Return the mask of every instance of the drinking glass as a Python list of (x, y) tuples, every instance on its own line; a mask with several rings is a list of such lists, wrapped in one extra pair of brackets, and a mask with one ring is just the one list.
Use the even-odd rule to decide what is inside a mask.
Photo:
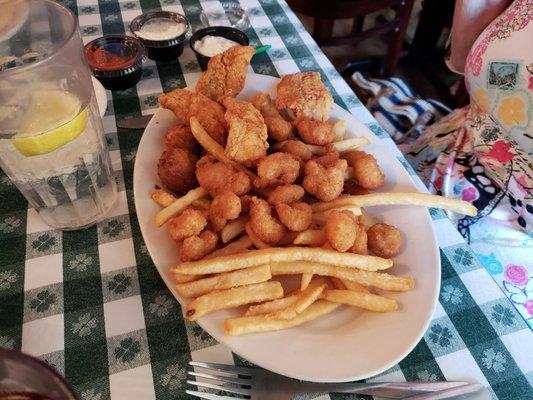
[(0, 167), (18, 188), (47, 224), (54, 228), (69, 230), (90, 226), (104, 218), (115, 202), (117, 190), (91, 80), (91, 75), (84, 57), (83, 46), (76, 16), (69, 10), (53, 0), (11, 0), (7, 2), (0, 2), (0, 22)]

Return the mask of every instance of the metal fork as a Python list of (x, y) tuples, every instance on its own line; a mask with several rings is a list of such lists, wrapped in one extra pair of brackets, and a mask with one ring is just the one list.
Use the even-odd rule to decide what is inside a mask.
[(209, 400), (230, 400), (248, 398), (255, 400), (290, 400), (298, 395), (316, 393), (350, 393), (376, 396), (393, 399), (403, 399), (413, 396), (418, 400), (428, 399), (443, 399), (459, 395), (476, 392), (482, 389), (482, 385), (459, 381), (437, 382), (374, 383), (320, 383), (304, 382), (278, 375), (266, 370), (206, 362), (200, 362), (190, 361), (191, 366), (206, 369), (206, 372), (188, 371), (190, 376), (206, 379), (214, 383), (195, 380), (187, 380), (187, 383), (196, 386), (239, 395), (239, 397), (226, 396), (202, 391), (186, 390), (186, 394)]

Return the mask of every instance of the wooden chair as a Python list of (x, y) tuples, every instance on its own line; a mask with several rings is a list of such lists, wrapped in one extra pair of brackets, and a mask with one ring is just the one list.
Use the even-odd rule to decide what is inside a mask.
[[(408, 24), (414, 0), (292, 0), (288, 0), (289, 6), (296, 12), (314, 18), (313, 36), (319, 46), (332, 46), (352, 44), (356, 44), (361, 41), (376, 36), (385, 37), (389, 45), (384, 64), (383, 75), (388, 76), (394, 72), (403, 46), (406, 29)], [(389, 8), (395, 10), (395, 17), (393, 20), (362, 31), (365, 15)], [(335, 19), (345, 19), (353, 17), (354, 20), (350, 34), (343, 36), (333, 36), (333, 27)]]

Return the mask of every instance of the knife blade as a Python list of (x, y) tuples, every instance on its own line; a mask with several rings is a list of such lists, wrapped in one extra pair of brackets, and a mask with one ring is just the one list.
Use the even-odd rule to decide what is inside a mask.
[(154, 114), (142, 115), (144, 116), (126, 118), (116, 121), (117, 127), (127, 129), (143, 129), (147, 126)]

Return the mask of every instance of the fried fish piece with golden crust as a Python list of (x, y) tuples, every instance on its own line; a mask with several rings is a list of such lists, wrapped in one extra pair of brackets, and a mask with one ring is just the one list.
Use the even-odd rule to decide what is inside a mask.
[(279, 142), (286, 140), (293, 135), (294, 131), (292, 124), (284, 119), (279, 112), (274, 102), (267, 93), (259, 93), (251, 98), (250, 101), (261, 113), (265, 121), (267, 128), (269, 138), (273, 139), (274, 141)]
[(209, 135), (222, 146), (226, 146), (227, 134), (227, 124), (224, 116), (225, 112), (224, 107), (218, 103), (201, 94), (195, 94), (192, 98), (190, 105), (189, 117), (196, 117), (202, 126)]
[(171, 110), (178, 120), (178, 124), (188, 125), (190, 117), (196, 117), (209, 135), (221, 145), (225, 146), (227, 134), (227, 125), (224, 116), (225, 110), (221, 105), (205, 96), (201, 94), (194, 93), (186, 89), (175, 89), (172, 91), (159, 96), (159, 102), (162, 107)]
[(189, 115), (189, 110), (192, 99), (194, 95), (192, 92), (186, 89), (177, 88), (170, 92), (161, 94), (158, 99), (159, 103), (163, 108), (171, 110), (178, 119), (178, 123), (183, 124), (188, 124), (190, 116)]
[(229, 130), (225, 152), (227, 156), (231, 159), (247, 166), (253, 165), (256, 161), (266, 157), (266, 151), (269, 146), (267, 140), (267, 129), (263, 118), (261, 114), (251, 103), (243, 101), (237, 100), (231, 97), (223, 97), (221, 101), (226, 108), (225, 118), (229, 126)]
[(279, 110), (286, 110), (293, 118), (306, 118), (321, 121), (328, 121), (333, 104), (333, 98), (324, 85), (318, 72), (302, 72), (284, 76), (277, 86), (277, 94), (276, 105)]
[(246, 194), (251, 188), (250, 177), (243, 172), (234, 170), (231, 166), (217, 161), (212, 155), (206, 155), (199, 160), (196, 165), (196, 177), (200, 185), (213, 197), (215, 197), (229, 190), (239, 196)]
[(201, 76), (196, 87), (196, 92), (204, 95), (213, 100), (218, 101), (224, 96), (236, 97), (242, 89), (245, 83), (247, 68), (255, 51), (254, 47), (246, 46), (236, 45), (221, 53), (214, 56), (209, 60), (207, 70)]

